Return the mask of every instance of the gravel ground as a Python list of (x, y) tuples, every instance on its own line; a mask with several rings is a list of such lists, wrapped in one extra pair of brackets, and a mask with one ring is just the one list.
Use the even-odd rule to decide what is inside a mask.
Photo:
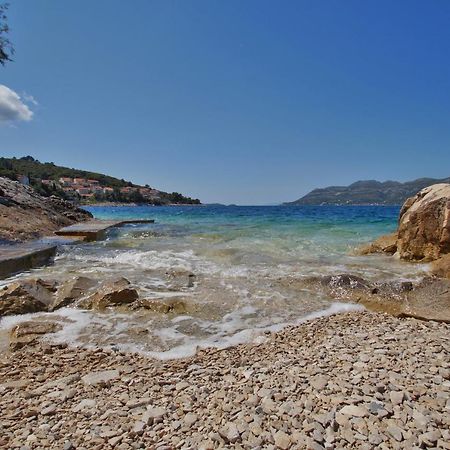
[(450, 328), (448, 324), (396, 318), (382, 314), (359, 312), (321, 318), (267, 337), (267, 341), (259, 345), (243, 345), (221, 351), (213, 349), (202, 351), (192, 358), (163, 362), (132, 354), (64, 348), (44, 344), (0, 356), (0, 448), (34, 449), (49, 448), (66, 449), (205, 449), (222, 448), (251, 449), (349, 449), (379, 449), (450, 448)]

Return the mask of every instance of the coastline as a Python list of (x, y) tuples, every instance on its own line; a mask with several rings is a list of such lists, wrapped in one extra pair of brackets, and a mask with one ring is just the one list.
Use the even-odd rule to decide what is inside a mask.
[(373, 448), (381, 444), (386, 448), (410, 448), (417, 446), (448, 448), (450, 417), (445, 411), (449, 408), (450, 381), (448, 336), (450, 328), (447, 324), (395, 318), (389, 315), (367, 312), (351, 312), (333, 316), (318, 318), (267, 336), (262, 344), (243, 344), (223, 350), (204, 349), (191, 358), (167, 361), (154, 360), (135, 354), (54, 346), (43, 343), (35, 348), (25, 348), (21, 352), (2, 355), (0, 361), (0, 404), (3, 413), (0, 445), (6, 449), (24, 446), (62, 448), (195, 448), (202, 449), (225, 448)]

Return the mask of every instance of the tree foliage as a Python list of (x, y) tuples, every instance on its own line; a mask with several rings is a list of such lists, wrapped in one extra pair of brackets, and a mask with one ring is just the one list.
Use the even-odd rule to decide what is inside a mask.
[(7, 21), (7, 12), (9, 5), (8, 3), (0, 3), (0, 64), (5, 66), (5, 62), (12, 61), (12, 56), (14, 53), (14, 49), (11, 41), (7, 38), (10, 30)]

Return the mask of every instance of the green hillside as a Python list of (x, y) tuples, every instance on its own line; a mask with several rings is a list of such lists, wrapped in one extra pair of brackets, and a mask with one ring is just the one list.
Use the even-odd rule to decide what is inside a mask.
[(92, 201), (100, 200), (126, 202), (138, 202), (157, 204), (168, 204), (172, 203), (181, 204), (200, 204), (200, 200), (187, 197), (177, 192), (168, 193), (158, 190), (157, 198), (150, 201), (144, 199), (137, 193), (130, 195), (122, 195), (119, 190), (124, 187), (149, 188), (149, 185), (143, 186), (137, 185), (123, 179), (120, 179), (103, 174), (89, 171), (59, 166), (51, 162), (42, 163), (30, 156), (19, 158), (8, 158), (0, 157), (0, 177), (5, 177), (16, 180), (18, 175), (23, 175), (28, 176), (30, 183), (37, 191), (43, 195), (57, 195), (67, 199), (67, 195), (60, 189), (56, 188), (50, 188), (42, 184), (41, 180), (51, 180), (57, 182), (61, 177), (76, 178), (81, 178), (98, 181), (101, 187), (112, 187), (115, 191), (105, 198), (92, 199)]
[(422, 189), (428, 186), (438, 183), (450, 183), (450, 178), (441, 179), (425, 178), (402, 183), (394, 181), (379, 182), (374, 180), (358, 181), (348, 186), (331, 186), (323, 188), (315, 189), (296, 201), (285, 204), (298, 205), (368, 205), (372, 204), (385, 205), (402, 205), (407, 198), (413, 196)]

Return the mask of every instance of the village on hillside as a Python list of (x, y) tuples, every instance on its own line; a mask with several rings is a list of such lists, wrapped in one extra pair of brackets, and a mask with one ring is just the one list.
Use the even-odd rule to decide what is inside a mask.
[[(134, 199), (148, 201), (154, 201), (160, 199), (161, 191), (147, 187), (133, 186), (127, 186), (118, 188), (114, 188), (110, 186), (102, 186), (98, 180), (80, 178), (60, 177), (57, 181), (50, 179), (36, 180), (46, 187), (48, 191), (60, 191), (64, 192), (65, 196), (70, 199), (97, 200), (108, 200), (112, 196), (119, 194), (125, 199), (130, 200)], [(20, 174), (16, 178), (21, 184), (30, 185), (30, 180), (28, 176)]]
[(188, 197), (176, 192), (169, 193), (153, 188), (148, 185), (143, 186), (121, 179), (99, 173), (65, 167), (58, 166), (53, 163), (42, 163), (31, 156), (27, 156), (20, 158), (8, 158), (0, 157), (0, 176), (6, 177), (32, 187), (40, 194), (44, 196), (54, 195), (71, 201), (75, 203), (94, 203), (103, 202), (126, 203), (140, 203), (156, 205), (179, 204), (200, 204), (199, 200)]

